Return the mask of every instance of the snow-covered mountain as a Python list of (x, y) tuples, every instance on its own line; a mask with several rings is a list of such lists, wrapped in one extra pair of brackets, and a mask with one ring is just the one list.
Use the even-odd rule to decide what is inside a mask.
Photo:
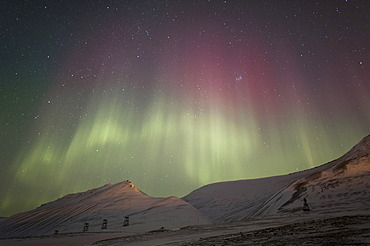
[[(316, 213), (334, 213), (352, 211), (370, 211), (370, 134), (347, 153), (338, 159), (318, 167), (304, 171), (286, 175), (250, 180), (244, 180), (209, 184), (194, 191), (182, 199), (176, 197), (160, 198), (151, 197), (143, 193), (129, 181), (113, 184), (109, 184), (102, 187), (79, 193), (67, 195), (55, 201), (45, 204), (34, 210), (14, 215), (0, 221), (0, 238), (26, 236), (51, 235), (56, 229), (61, 233), (71, 233), (82, 232), (85, 223), (89, 223), (88, 232), (130, 232), (135, 233), (144, 232), (164, 227), (170, 229), (193, 225), (217, 222), (239, 221), (251, 217), (301, 212), (303, 207), (303, 198), (307, 199), (310, 209)], [(123, 227), (124, 216), (128, 216), (130, 225)], [(107, 229), (101, 229), (103, 220), (107, 220)]]
[(255, 212), (255, 215), (265, 215), (283, 212), (294, 212), (302, 209), (303, 201), (303, 197), (307, 200), (311, 210), (321, 213), (356, 211), (370, 210), (370, 136), (368, 136), (346, 154), (340, 158), (325, 165), (323, 167), (309, 175), (296, 180), (280, 191), (263, 204), (261, 208)]
[[(88, 232), (108, 232), (112, 231), (141, 232), (157, 229), (162, 227), (171, 229), (190, 225), (201, 224), (209, 224), (210, 220), (191, 205), (183, 200), (176, 197), (160, 198), (151, 197), (143, 193), (129, 181), (125, 181), (117, 184), (109, 184), (102, 187), (79, 193), (67, 195), (55, 201), (43, 205), (34, 210), (14, 215), (4, 220), (0, 221), (0, 238), (13, 237), (46, 235), (54, 233), (56, 229), (61, 233), (67, 233), (82, 232), (85, 223), (89, 223)], [(129, 217), (129, 226), (122, 227), (125, 216)], [(104, 219), (107, 219), (107, 229), (101, 229)]]
[(346, 154), (338, 159), (318, 167), (304, 171), (282, 176), (251, 180), (244, 180), (229, 182), (224, 182), (207, 185), (196, 190), (183, 198), (186, 201), (192, 204), (210, 218), (217, 222), (236, 221), (256, 216), (265, 215), (271, 215), (286, 212), (291, 212), (302, 211), (303, 205), (303, 199), (306, 198), (311, 210), (318, 212), (334, 212), (350, 210), (352, 211), (361, 210), (370, 210), (370, 135), (362, 140)]

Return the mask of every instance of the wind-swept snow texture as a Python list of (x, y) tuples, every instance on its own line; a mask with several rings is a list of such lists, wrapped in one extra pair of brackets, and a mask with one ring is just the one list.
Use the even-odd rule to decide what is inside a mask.
[[(4, 220), (0, 221), (0, 238), (10, 237), (35, 236), (53, 234), (57, 229), (60, 233), (67, 233), (82, 232), (85, 223), (89, 223), (89, 227), (88, 232), (108, 232), (113, 231), (142, 232), (163, 227), (169, 229), (198, 224), (207, 224), (211, 221), (191, 205), (181, 199), (176, 197), (160, 198), (153, 198), (143, 193), (138, 189), (129, 181), (125, 181), (114, 185), (109, 184), (102, 187), (79, 193), (67, 195), (55, 201), (43, 205), (34, 210), (14, 215)], [(123, 221), (125, 216), (129, 216), (130, 225), (123, 227)], [(107, 229), (100, 229), (104, 218), (107, 220)]]
[(217, 222), (221, 222), (236, 221), (256, 216), (267, 215), (271, 215), (280, 213), (302, 211), (303, 205), (303, 198), (307, 199), (310, 209), (316, 212), (332, 213), (361, 210), (370, 210), (370, 135), (362, 140), (345, 155), (338, 159), (318, 167), (308, 170), (287, 175), (251, 180), (245, 180), (210, 184), (192, 192), (183, 199), (193, 205), (210, 218)]

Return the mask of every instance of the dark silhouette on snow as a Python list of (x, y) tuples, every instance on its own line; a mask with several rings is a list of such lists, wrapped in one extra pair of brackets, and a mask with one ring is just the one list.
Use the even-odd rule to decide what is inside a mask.
[(126, 215), (123, 223), (123, 226), (129, 226), (129, 217), (127, 216)]
[(101, 229), (107, 229), (107, 219), (103, 219), (103, 223), (102, 224)]
[(307, 212), (310, 211), (309, 205), (308, 205), (306, 197), (305, 199), (304, 197), (303, 202), (304, 200), (303, 211)]
[(83, 228), (83, 232), (84, 232), (88, 231), (89, 225), (89, 223), (85, 223)]

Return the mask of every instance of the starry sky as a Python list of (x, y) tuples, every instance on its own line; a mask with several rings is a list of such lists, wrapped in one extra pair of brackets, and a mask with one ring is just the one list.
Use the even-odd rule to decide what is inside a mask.
[(233, 0), (125, 1), (104, 0), (98, 1), (40, 1), (0, 1), (0, 216), (8, 216), (17, 212), (28, 210), (67, 194), (129, 179), (144, 192), (153, 196), (183, 196), (205, 184), (221, 181), (256, 178), (285, 174), (314, 167), (339, 157), (370, 132), (370, 1), (341, 0), (313, 1), (256, 0), (242, 1)]

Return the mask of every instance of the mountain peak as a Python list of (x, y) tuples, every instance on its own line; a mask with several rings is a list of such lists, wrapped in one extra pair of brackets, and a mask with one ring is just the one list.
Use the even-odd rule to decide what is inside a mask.
[(146, 196), (146, 194), (145, 194), (138, 189), (130, 180), (126, 180), (115, 184), (107, 184), (99, 188), (93, 190), (96, 192), (89, 192), (94, 194), (94, 199), (118, 198), (122, 196), (131, 196), (129, 197), (136, 196)]

